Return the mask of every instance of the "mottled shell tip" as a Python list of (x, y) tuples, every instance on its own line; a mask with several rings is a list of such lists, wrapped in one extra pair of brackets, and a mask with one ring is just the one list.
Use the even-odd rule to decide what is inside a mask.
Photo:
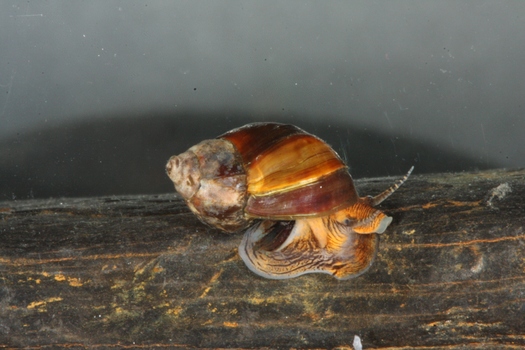
[(191, 198), (197, 191), (199, 189), (201, 176), (197, 157), (191, 152), (185, 152), (177, 156), (172, 156), (169, 160), (166, 166), (166, 170), (167, 174), (174, 184), (177, 191), (186, 199)]

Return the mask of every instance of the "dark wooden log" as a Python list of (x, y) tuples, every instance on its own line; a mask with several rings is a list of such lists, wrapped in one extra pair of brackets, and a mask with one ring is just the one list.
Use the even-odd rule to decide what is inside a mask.
[[(267, 280), (253, 274), (244, 265), (236, 252), (241, 236), (222, 233), (199, 223), (175, 194), (0, 202), (0, 347), (141, 347), (188, 347), (351, 348), (355, 335), (359, 336), (364, 348), (451, 349), (488, 347), (525, 348), (525, 170), (498, 170), (475, 173), (414, 175), (381, 208), (394, 217), (393, 223), (381, 237), (380, 250), (374, 265), (365, 275), (348, 281), (338, 281), (327, 275), (313, 274), (289, 280)], [(377, 194), (393, 182), (393, 177), (356, 181), (361, 194)]]

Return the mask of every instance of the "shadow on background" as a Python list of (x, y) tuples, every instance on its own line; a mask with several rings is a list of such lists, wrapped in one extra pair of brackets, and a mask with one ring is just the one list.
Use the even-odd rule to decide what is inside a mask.
[[(84, 122), (57, 125), (43, 130), (20, 133), (16, 137), (0, 142), (0, 171), (2, 178), (0, 185), (0, 200), (58, 197), (163, 193), (173, 191), (173, 185), (164, 172), (165, 163), (171, 155), (180, 153), (204, 139), (213, 138), (231, 129), (260, 119), (251, 119), (239, 114), (225, 117), (225, 113), (196, 113), (188, 112), (177, 115), (161, 113), (132, 117), (126, 116), (94, 119)], [(411, 165), (415, 165), (415, 173), (450, 172), (494, 168), (498, 164), (492, 164), (439, 148), (424, 141), (411, 139), (404, 136), (399, 138), (365, 129), (320, 121), (316, 124), (291, 119), (283, 122), (292, 123), (320, 137), (329, 143), (349, 165), (354, 178), (405, 174)], [(264, 121), (273, 120), (265, 116)]]

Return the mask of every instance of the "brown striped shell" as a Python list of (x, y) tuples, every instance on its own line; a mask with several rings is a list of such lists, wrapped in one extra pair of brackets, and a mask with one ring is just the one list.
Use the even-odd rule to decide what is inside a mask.
[(266, 278), (289, 278), (312, 272), (329, 273), (340, 279), (352, 277), (362, 273), (370, 266), (376, 253), (378, 240), (375, 233), (383, 233), (392, 219), (373, 207), (391, 194), (406, 180), (410, 172), (399, 182), (377, 197), (358, 197), (347, 167), (334, 150), (323, 141), (295, 126), (273, 123), (254, 123), (235, 129), (220, 136), (216, 139), (203, 141), (180, 155), (171, 157), (166, 167), (166, 171), (191, 210), (205, 223), (228, 232), (233, 232), (248, 228), (239, 249), (240, 255), (251, 270)]

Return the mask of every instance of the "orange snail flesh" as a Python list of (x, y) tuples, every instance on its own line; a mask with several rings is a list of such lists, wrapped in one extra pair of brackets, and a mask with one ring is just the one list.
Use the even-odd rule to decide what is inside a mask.
[(373, 207), (383, 201), (405, 182), (412, 171), (413, 166), (405, 176), (391, 187), (376, 197), (362, 197), (354, 204), (330, 215), (308, 218), (298, 218), (294, 221), (280, 221), (264, 220), (254, 225), (247, 230), (239, 247), (239, 254), (249, 269), (262, 277), (273, 279), (284, 279), (296, 277), (310, 273), (324, 273), (333, 275), (337, 279), (344, 280), (359, 276), (367, 271), (372, 264), (377, 252), (379, 240), (378, 235), (385, 231), (393, 219)]
[(376, 197), (358, 197), (347, 167), (334, 150), (320, 139), (294, 126), (274, 123), (254, 123), (231, 131), (213, 140), (205, 140), (179, 155), (171, 157), (166, 167), (168, 175), (190, 208), (201, 221), (228, 232), (233, 232), (248, 228), (239, 247), (239, 254), (250, 270), (263, 277), (275, 279), (293, 278), (308, 273), (328, 273), (339, 279), (347, 279), (364, 273), (373, 262), (378, 246), (377, 233), (383, 233), (393, 219), (374, 208), (396, 190), (410, 175), (412, 168), (404, 178)]

